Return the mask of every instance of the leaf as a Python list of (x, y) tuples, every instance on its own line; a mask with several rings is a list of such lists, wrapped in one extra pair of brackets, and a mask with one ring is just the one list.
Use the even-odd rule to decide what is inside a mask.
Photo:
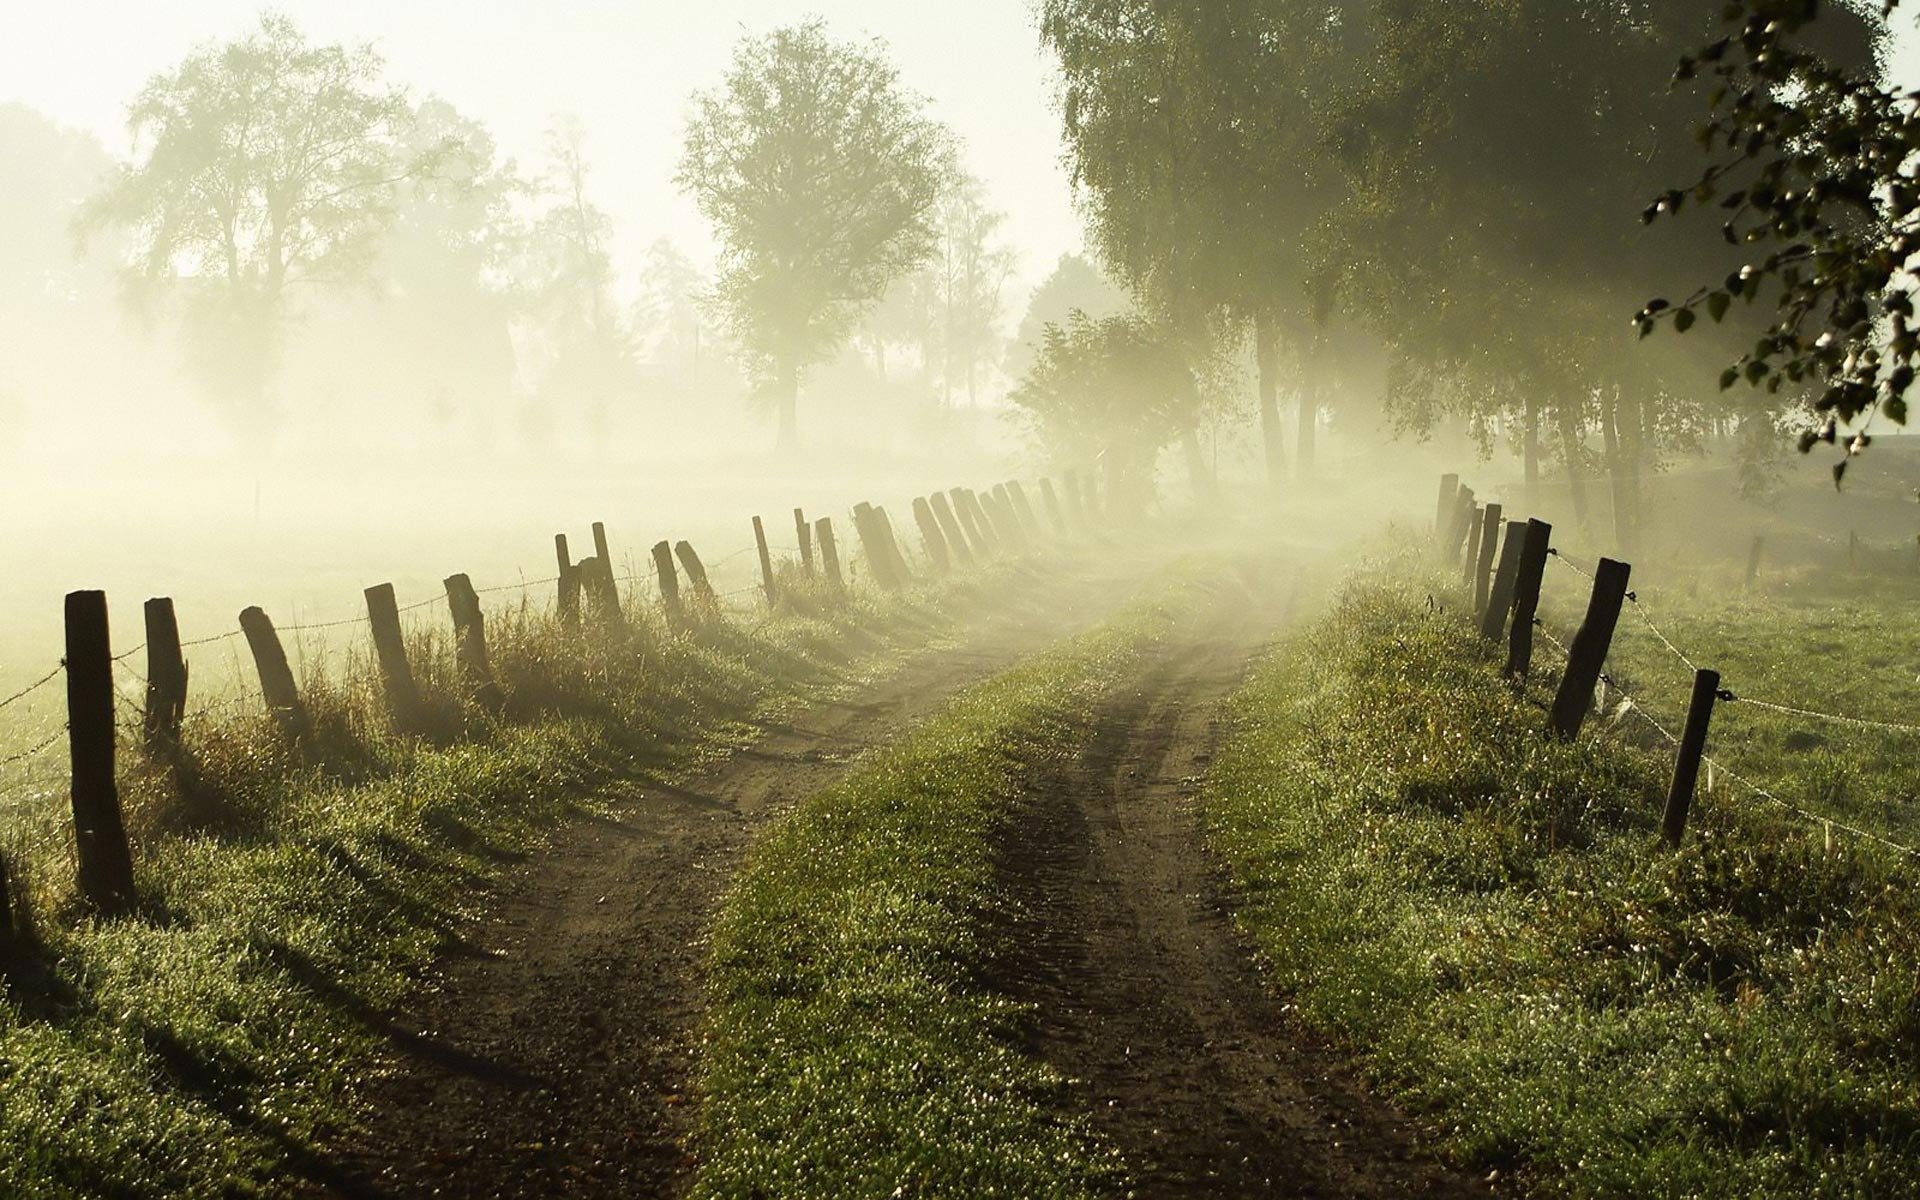
[(1850, 460), (1843, 459), (1833, 466), (1833, 473), (1836, 491), (1840, 490)]
[(1675, 313), (1673, 324), (1676, 333), (1685, 333), (1696, 323), (1696, 315), (1693, 310), (1682, 308)]
[(1717, 323), (1723, 319), (1730, 306), (1731, 296), (1723, 291), (1715, 291), (1707, 298), (1707, 308), (1712, 319)]

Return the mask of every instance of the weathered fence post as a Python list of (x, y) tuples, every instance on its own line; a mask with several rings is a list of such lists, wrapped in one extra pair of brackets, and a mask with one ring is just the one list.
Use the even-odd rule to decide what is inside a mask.
[(985, 558), (991, 555), (993, 548), (988, 540), (988, 531), (984, 529), (972, 506), (968, 502), (969, 496), (965, 489), (955, 487), (950, 493), (956, 517), (963, 527), (967, 539), (973, 546), (976, 557)]
[(599, 597), (602, 620), (616, 633), (623, 633), (627, 624), (604, 523), (595, 521), (591, 527), (595, 544), (597, 568), (590, 582)]
[(1456, 513), (1460, 476), (1449, 472), (1441, 477), (1434, 536), (1436, 549), (1445, 554), (1447, 537), (1452, 529)]
[(1443, 547), (1443, 559), (1449, 563), (1458, 563), (1462, 557), (1462, 546), (1472, 525), (1475, 506), (1475, 493), (1471, 487), (1462, 486), (1457, 489), (1456, 510)]
[(1512, 608), (1514, 589), (1517, 580), (1521, 549), (1525, 537), (1526, 523), (1518, 520), (1505, 522), (1504, 538), (1492, 586), (1485, 605), (1480, 612), (1481, 630), (1483, 636), (1490, 641), (1499, 641), (1505, 631), (1507, 618)]
[(844, 581), (837, 552), (837, 546), (830, 517), (821, 517), (815, 524), (815, 537), (820, 554), (821, 565), (832, 591), (837, 594), (844, 592)]
[(655, 566), (664, 606), (670, 617), (677, 618), (682, 615), (682, 608), (678, 576), (675, 566), (671, 544), (663, 539), (653, 547), (651, 553)]
[(877, 531), (881, 536), (883, 547), (897, 576), (903, 585), (912, 582), (914, 574), (901, 547), (889, 514), (884, 506), (875, 506), (873, 510)]
[(249, 645), (261, 683), (263, 699), (270, 713), (290, 738), (303, 738), (309, 730), (309, 722), (283, 647), (270, 619), (262, 609), (255, 605), (240, 613), (239, 621)]
[(557, 613), (563, 628), (570, 631), (577, 630), (580, 616), (580, 569), (571, 562), (567, 535), (559, 532), (554, 538), (558, 568)]
[(1007, 483), (1007, 494), (1011, 498), (1017, 515), (1032, 538), (1037, 539), (1044, 537), (1044, 531), (1041, 526), (1020, 481), (1014, 480)]
[(769, 609), (775, 608), (776, 602), (776, 589), (773, 565), (761, 517), (756, 515), (752, 519), (759, 561), (762, 573), (764, 590)]
[(930, 507), (947, 541), (950, 552), (962, 565), (970, 565), (974, 560), (974, 552), (944, 493), (936, 490), (929, 497)]
[(916, 498), (913, 502), (914, 515), (930, 560), (938, 573), (945, 574), (951, 570), (952, 564), (945, 538), (934, 515), (929, 501), (925, 498)]
[(136, 900), (132, 864), (115, 778), (114, 686), (107, 600), (104, 591), (75, 591), (65, 597), (65, 626), (71, 783), (79, 889), (97, 911), (110, 916), (128, 911)]
[(681, 540), (675, 544), (674, 551), (693, 588), (696, 598), (703, 604), (716, 604), (718, 597), (708, 578), (702, 563), (689, 541)]
[(1720, 677), (1717, 671), (1701, 669), (1696, 671), (1692, 694), (1662, 821), (1663, 836), (1669, 846), (1677, 848), (1683, 839), (1715, 703), (1719, 694)]
[(1536, 519), (1529, 519), (1517, 569), (1509, 654), (1506, 670), (1508, 677), (1518, 682), (1524, 680), (1530, 669), (1533, 644), (1533, 627), (1538, 605), (1539, 594), (1550, 547), (1551, 525)]
[(1004, 485), (998, 491), (990, 490), (980, 498), (981, 507), (998, 540), (1003, 544), (1016, 551), (1023, 548), (1026, 540), (1005, 496)]
[(1039, 481), (1043, 502), (1056, 535), (1063, 538), (1070, 533), (1063, 509), (1050, 478), (1044, 477)]
[(420, 704), (417, 686), (407, 656), (394, 588), (389, 582), (364, 589), (376, 654), (390, 708), (398, 725), (404, 728), (416, 725)]
[(1502, 526), (1503, 506), (1497, 502), (1485, 505), (1479, 539), (1477, 558), (1473, 565), (1472, 585), (1474, 600), (1473, 612), (1477, 617), (1484, 612), (1489, 600), (1490, 575), (1498, 548), (1499, 537)]
[(143, 741), (148, 753), (164, 752), (178, 745), (188, 692), (188, 668), (183, 656), (174, 606), (171, 598), (151, 598), (145, 602), (144, 611), (147, 652), (147, 682), (143, 720)]
[(1463, 584), (1471, 594), (1474, 588), (1474, 576), (1478, 566), (1481, 538), (1484, 528), (1484, 511), (1482, 506), (1476, 503), (1469, 514), (1468, 528), (1465, 537), (1465, 551), (1463, 555), (1462, 576)]
[(491, 705), (499, 700), (499, 691), (491, 670), (484, 629), (484, 618), (478, 596), (467, 574), (457, 574), (446, 579), (444, 585), (455, 630), (456, 658), (468, 687), (479, 701)]
[(852, 509), (855, 529), (871, 575), (881, 587), (890, 590), (898, 589), (903, 583), (896, 573), (892, 560), (876, 523), (875, 510), (870, 503), (861, 502)]
[(1598, 564), (1586, 614), (1568, 650), (1569, 660), (1550, 713), (1549, 729), (1565, 740), (1574, 739), (1591, 708), (1595, 687), (1599, 682), (1628, 587), (1631, 565), (1603, 557)]
[(796, 507), (793, 511), (797, 540), (802, 568), (807, 575), (812, 576), (815, 572), (814, 554), (812, 544), (812, 530), (802, 508)]
[(1748, 592), (1752, 592), (1755, 588), (1764, 550), (1764, 536), (1756, 533), (1751, 546), (1746, 568), (1745, 587)]

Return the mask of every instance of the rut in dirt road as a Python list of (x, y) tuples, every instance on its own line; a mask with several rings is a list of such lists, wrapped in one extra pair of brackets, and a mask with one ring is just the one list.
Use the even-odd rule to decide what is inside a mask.
[(443, 960), (400, 1015), (368, 1014), (390, 1044), (397, 1069), (373, 1088), (377, 1122), (365, 1136), (306, 1166), (306, 1193), (363, 1197), (654, 1197), (681, 1192), (693, 1166), (684, 1147), (692, 1125), (687, 1095), (696, 1058), (705, 939), (716, 905), (762, 825), (778, 809), (832, 783), (852, 759), (964, 688), (1112, 612), (1132, 593), (1140, 576), (1106, 569), (1095, 579), (1059, 578), (977, 615), (949, 648), (925, 651), (892, 678), (849, 700), (823, 703), (689, 781), (635, 786), (610, 818), (583, 818), (508, 879), (495, 914), (465, 936), (479, 950)]
[(1087, 750), (1037, 782), (1033, 804), (1003, 851), (1002, 877), (1023, 912), (1003, 986), (1036, 1008), (1030, 1049), (1065, 1074), (1100, 1135), (1120, 1150), (1142, 1198), (1486, 1196), (1485, 1185), (1443, 1168), (1419, 1147), (1410, 1125), (1370, 1093), (1266, 993), (1248, 951), (1236, 935), (1202, 843), (1194, 805), (1198, 782), (1219, 739), (1223, 701), (1237, 688), (1265, 630), (1252, 623), (1262, 604), (1251, 595), (1221, 602), (1222, 615), (1167, 652), (1145, 680), (1113, 697)]

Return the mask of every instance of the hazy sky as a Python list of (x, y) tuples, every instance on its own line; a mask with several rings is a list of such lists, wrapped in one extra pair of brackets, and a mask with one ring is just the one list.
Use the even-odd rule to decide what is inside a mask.
[[(1039, 50), (1029, 0), (822, 0), (809, 6), (789, 0), (602, 0), (289, 0), (271, 7), (295, 19), (315, 40), (373, 42), (386, 58), (390, 76), (422, 95), (435, 92), (490, 127), (505, 152), (532, 166), (539, 161), (542, 135), (558, 115), (576, 116), (586, 127), (597, 198), (620, 225), (622, 267), (630, 270), (651, 240), (666, 235), (703, 259), (711, 246), (704, 222), (672, 184), (687, 97), (719, 79), (737, 39), (813, 13), (824, 17), (837, 36), (876, 35), (888, 41), (906, 83), (931, 98), (935, 113), (964, 137), (968, 163), (987, 183), (1022, 259), (1018, 284), (1030, 286), (1082, 241), (1062, 169), (1046, 63)], [(230, 37), (252, 25), (262, 7), (258, 0), (76, 0), (51, 4), (0, 0), (0, 101), (16, 100), (101, 137), (117, 153), (124, 149), (124, 107), (144, 81), (208, 39)], [(1025, 301), (1023, 287), (1009, 290), (1015, 320)]]
[[(727, 0), (602, 0), (287, 0), (277, 6), (319, 40), (371, 41), (385, 54), (392, 77), (422, 94), (437, 93), (491, 128), (505, 152), (532, 166), (539, 161), (542, 133), (561, 115), (577, 116), (586, 127), (598, 198), (619, 224), (621, 266), (630, 271), (649, 242), (666, 235), (702, 259), (711, 252), (705, 224), (672, 184), (687, 96), (719, 78), (737, 38), (816, 12), (841, 36), (878, 35), (888, 42), (908, 84), (932, 98), (935, 112), (963, 135), (971, 168), (986, 181), (1022, 260), (1009, 303), (1016, 321), (1027, 289), (1044, 276), (1058, 256), (1083, 242), (1060, 158), (1047, 64), (1037, 45), (1031, 0)], [(9, 9), (0, 43), (0, 101), (17, 100), (101, 137), (116, 153), (124, 149), (124, 105), (143, 82), (207, 39), (231, 37), (255, 22), (259, 0), (66, 0), (52, 5), (0, 0)], [(1906, 81), (1920, 80), (1920, 42), (1904, 18), (1894, 75)]]

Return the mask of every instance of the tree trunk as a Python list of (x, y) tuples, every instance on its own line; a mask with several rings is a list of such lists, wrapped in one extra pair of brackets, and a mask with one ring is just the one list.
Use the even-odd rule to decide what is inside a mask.
[(1317, 337), (1304, 368), (1300, 393), (1296, 439), (1297, 475), (1302, 481), (1311, 476), (1315, 457), (1315, 441), (1320, 400), (1320, 388)]
[(1270, 313), (1263, 312), (1256, 317), (1255, 336), (1261, 428), (1269, 487), (1277, 491), (1285, 476), (1283, 435), (1278, 404), (1278, 363), (1279, 333), (1276, 322)]
[(776, 398), (778, 406), (778, 428), (776, 448), (783, 452), (796, 452), (799, 448), (797, 429), (797, 401), (799, 389), (799, 372), (796, 366), (786, 365), (781, 368), (778, 393)]
[(1539, 500), (1540, 459), (1539, 408), (1538, 400), (1529, 385), (1525, 406), (1523, 433), (1523, 451), (1524, 493), (1529, 511), (1537, 508)]
[(1570, 496), (1576, 522), (1584, 531), (1590, 529), (1588, 501), (1583, 474), (1584, 466), (1581, 433), (1575, 412), (1569, 405), (1562, 403), (1556, 407), (1557, 419), (1570, 491)]
[(1187, 467), (1192, 492), (1197, 500), (1205, 500), (1211, 497), (1213, 488), (1204, 453), (1196, 428), (1189, 426), (1181, 434), (1181, 444)]
[(1631, 501), (1628, 489), (1628, 474), (1620, 428), (1619, 397), (1618, 388), (1603, 389), (1601, 399), (1601, 423), (1606, 467), (1612, 503), (1614, 544), (1617, 553), (1631, 558), (1634, 538), (1630, 508)]

